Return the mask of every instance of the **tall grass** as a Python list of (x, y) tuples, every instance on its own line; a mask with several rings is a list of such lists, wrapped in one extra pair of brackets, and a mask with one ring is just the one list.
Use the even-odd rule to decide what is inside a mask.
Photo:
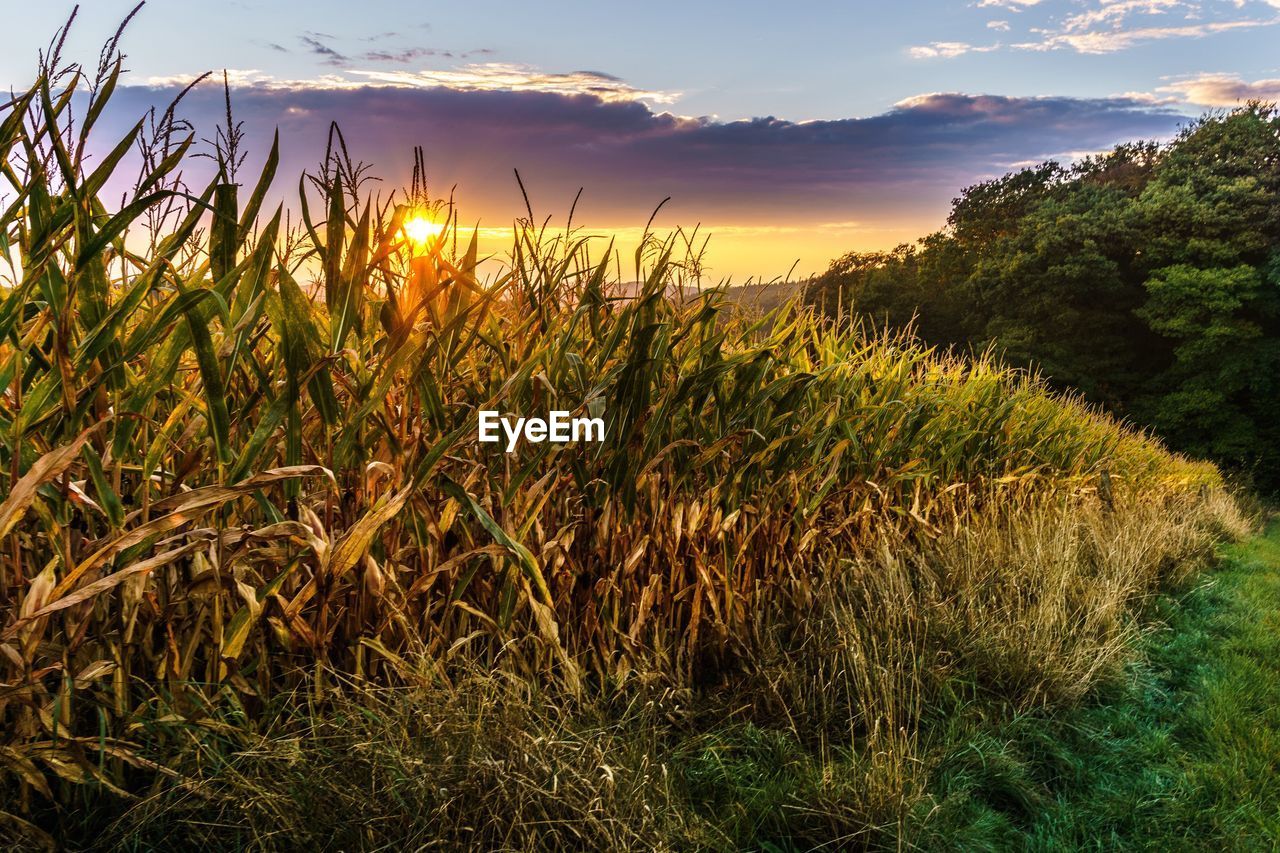
[[(218, 720), (217, 707), (251, 720), (282, 694), (304, 688), (318, 704), (332, 698), (336, 680), (451, 690), (477, 665), (573, 697), (621, 695), (632, 683), (684, 688), (758, 677), (788, 632), (817, 630), (822, 591), (868, 579), (837, 617), (850, 654), (883, 662), (847, 688), (854, 728), (911, 738), (909, 721), (922, 714), (913, 654), (925, 631), (952, 631), (967, 653), (990, 661), (992, 680), (1028, 678), (1068, 694), (1110, 660), (1134, 587), (1102, 565), (1094, 575), (1041, 576), (1015, 533), (971, 533), (975, 518), (1039, 519), (1042, 506), (1089, 508), (1104, 530), (1109, 509), (1147, 506), (1158, 517), (1219, 494), (1217, 470), (1167, 453), (1156, 441), (985, 357), (964, 359), (825, 321), (793, 305), (752, 320), (725, 310), (718, 292), (676, 299), (685, 270), (674, 238), (649, 237), (635, 256), (639, 293), (620, 297), (611, 272), (618, 260), (583, 237), (519, 220), (505, 271), (484, 278), (475, 243), (418, 185), (403, 195), (369, 196), (335, 129), (325, 162), (299, 185), (300, 224), (264, 207), (279, 162), (275, 148), (254, 181), (237, 187), (238, 131), (228, 118), (208, 186), (188, 192), (179, 176), (196, 151), (195, 135), (169, 111), (104, 144), (92, 131), (122, 71), (112, 44), (95, 74), (50, 55), (36, 83), (0, 113), (0, 171), (9, 185), (0, 214), (0, 249), (10, 270), (0, 294), (0, 763), (17, 783), (13, 820), (66, 783), (125, 788), (140, 774), (169, 773), (137, 746), (155, 717)], [(510, 455), (475, 441), (478, 409), (528, 414), (564, 409), (606, 418), (603, 444), (526, 444)], [(910, 561), (960, 537), (973, 559), (934, 577)], [(121, 205), (101, 196), (130, 153), (141, 151), (142, 173)], [(1002, 643), (1029, 644), (1050, 675), (1019, 673), (997, 657)], [(424, 246), (404, 238), (405, 218), (426, 209), (448, 226)], [(948, 591), (957, 582), (988, 597), (964, 603)], [(1077, 527), (1045, 533), (1087, 549)], [(1135, 551), (1123, 571), (1163, 556)], [(906, 702), (872, 712), (865, 703)]]

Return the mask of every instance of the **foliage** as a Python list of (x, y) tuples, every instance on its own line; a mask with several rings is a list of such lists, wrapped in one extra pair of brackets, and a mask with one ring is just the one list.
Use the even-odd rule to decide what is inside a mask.
[(1067, 169), (1051, 163), (968, 188), (955, 203), (948, 230), (883, 255), (852, 254), (838, 260), (809, 289), (810, 300), (829, 309), (840, 305), (896, 327), (914, 326), (927, 341), (981, 350), (993, 345), (1014, 364), (1038, 366), (1057, 386), (1075, 388), (1118, 414), (1154, 429), (1178, 449), (1252, 471), (1270, 489), (1280, 466), (1276, 380), (1280, 359), (1280, 116), (1272, 107), (1256, 104), (1196, 121), (1165, 147), (1147, 143), (1124, 145)]

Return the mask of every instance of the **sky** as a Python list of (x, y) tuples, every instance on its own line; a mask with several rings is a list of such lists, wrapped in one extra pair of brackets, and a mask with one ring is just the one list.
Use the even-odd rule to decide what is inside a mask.
[[(525, 205), (512, 171), (518, 168), (536, 213), (562, 225), (577, 191), (584, 190), (573, 221), (590, 232), (633, 240), (665, 197), (655, 225), (710, 233), (708, 275), (737, 282), (817, 273), (843, 252), (890, 247), (943, 227), (950, 202), (963, 187), (1048, 158), (1068, 161), (1130, 139), (1166, 139), (1204, 110), (1280, 96), (1280, 0), (906, 0), (902, 2), (582, 2), (563, 0), (442, 3), (431, 0), (227, 0), (217, 3), (150, 0), (129, 25), (123, 41), (127, 72), (101, 133), (122, 135), (151, 104), (166, 104), (186, 82), (208, 70), (228, 71), (236, 117), (246, 125), (250, 176), (279, 127), (282, 147), (281, 200), (320, 159), (331, 120), (342, 128), (353, 156), (371, 164), (385, 192), (406, 182), (414, 145), (424, 146), (429, 182), (441, 196), (453, 193), (464, 221), (478, 221), (496, 245)], [(0, 83), (18, 89), (31, 81), (37, 55), (74, 6), (60, 1), (0, 0)], [(66, 53), (89, 64), (135, 1), (92, 0), (81, 7)], [(210, 138), (223, 110), (221, 87), (201, 86), (185, 97), (180, 112)]]

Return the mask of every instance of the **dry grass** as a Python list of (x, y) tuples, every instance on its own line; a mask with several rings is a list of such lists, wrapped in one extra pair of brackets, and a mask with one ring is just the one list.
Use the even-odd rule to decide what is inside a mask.
[(807, 620), (780, 625), (761, 670), (782, 713), (805, 716), (798, 729), (857, 740), (914, 731), (932, 708), (946, 707), (944, 692), (964, 687), (968, 698), (1007, 704), (1012, 711), (1075, 702), (1101, 679), (1116, 675), (1131, 651), (1146, 597), (1160, 590), (1176, 588), (1205, 564), (1227, 528), (1235, 538), (1252, 529), (1231, 500), (1185, 496), (1154, 503), (1128, 503), (1107, 511), (1091, 501), (1055, 499), (1010, 512), (999, 506), (970, 516), (962, 527), (939, 536), (908, 543), (887, 537), (863, 556), (848, 562), (816, 591)]
[(526, 684), (476, 674), (451, 690), (435, 687), (389, 689), (348, 683), (320, 707), (302, 702), (281, 703), (279, 715), (265, 717), (255, 730), (229, 726), (234, 745), (217, 736), (213, 722), (191, 734), (202, 746), (184, 756), (183, 770), (200, 785), (170, 786), (140, 801), (110, 824), (106, 836), (150, 849), (224, 849), (230, 844), (255, 849), (394, 849), (559, 850), (686, 849), (720, 841), (712, 826), (677, 806), (672, 769), (657, 759), (663, 698), (607, 713), (570, 708), (531, 694)]

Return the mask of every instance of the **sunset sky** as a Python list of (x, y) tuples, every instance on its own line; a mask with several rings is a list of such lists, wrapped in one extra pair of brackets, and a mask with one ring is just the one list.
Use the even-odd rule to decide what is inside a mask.
[[(709, 257), (713, 277), (768, 278), (819, 271), (845, 250), (889, 247), (940, 227), (960, 187), (1045, 158), (1069, 159), (1132, 138), (1166, 138), (1190, 117), (1252, 97), (1280, 99), (1280, 0), (976, 0), (972, 2), (662, 2), (440, 2), (235, 0), (217, 3), (150, 0), (123, 40), (129, 72), (106, 131), (123, 133), (149, 104), (166, 102), (183, 82), (209, 69), (228, 69), (236, 111), (249, 133), (251, 173), (279, 126), (284, 147), (280, 198), (320, 158), (329, 121), (338, 120), (356, 157), (371, 162), (388, 187), (405, 182), (413, 144), (424, 145), (430, 181), (443, 194), (455, 185), (463, 219), (501, 230), (524, 209), (511, 169), (519, 168), (538, 214), (563, 217), (579, 186), (585, 188), (575, 221), (601, 233), (635, 234), (664, 196), (673, 197), (656, 221), (661, 228), (699, 224), (713, 235)], [(1, 0), (0, 81), (15, 88), (30, 83), (37, 53), (71, 10), (71, 3)], [(134, 2), (92, 0), (80, 12), (68, 53), (88, 64)], [(203, 87), (184, 100), (183, 114), (210, 137), (222, 107), (220, 88)]]

